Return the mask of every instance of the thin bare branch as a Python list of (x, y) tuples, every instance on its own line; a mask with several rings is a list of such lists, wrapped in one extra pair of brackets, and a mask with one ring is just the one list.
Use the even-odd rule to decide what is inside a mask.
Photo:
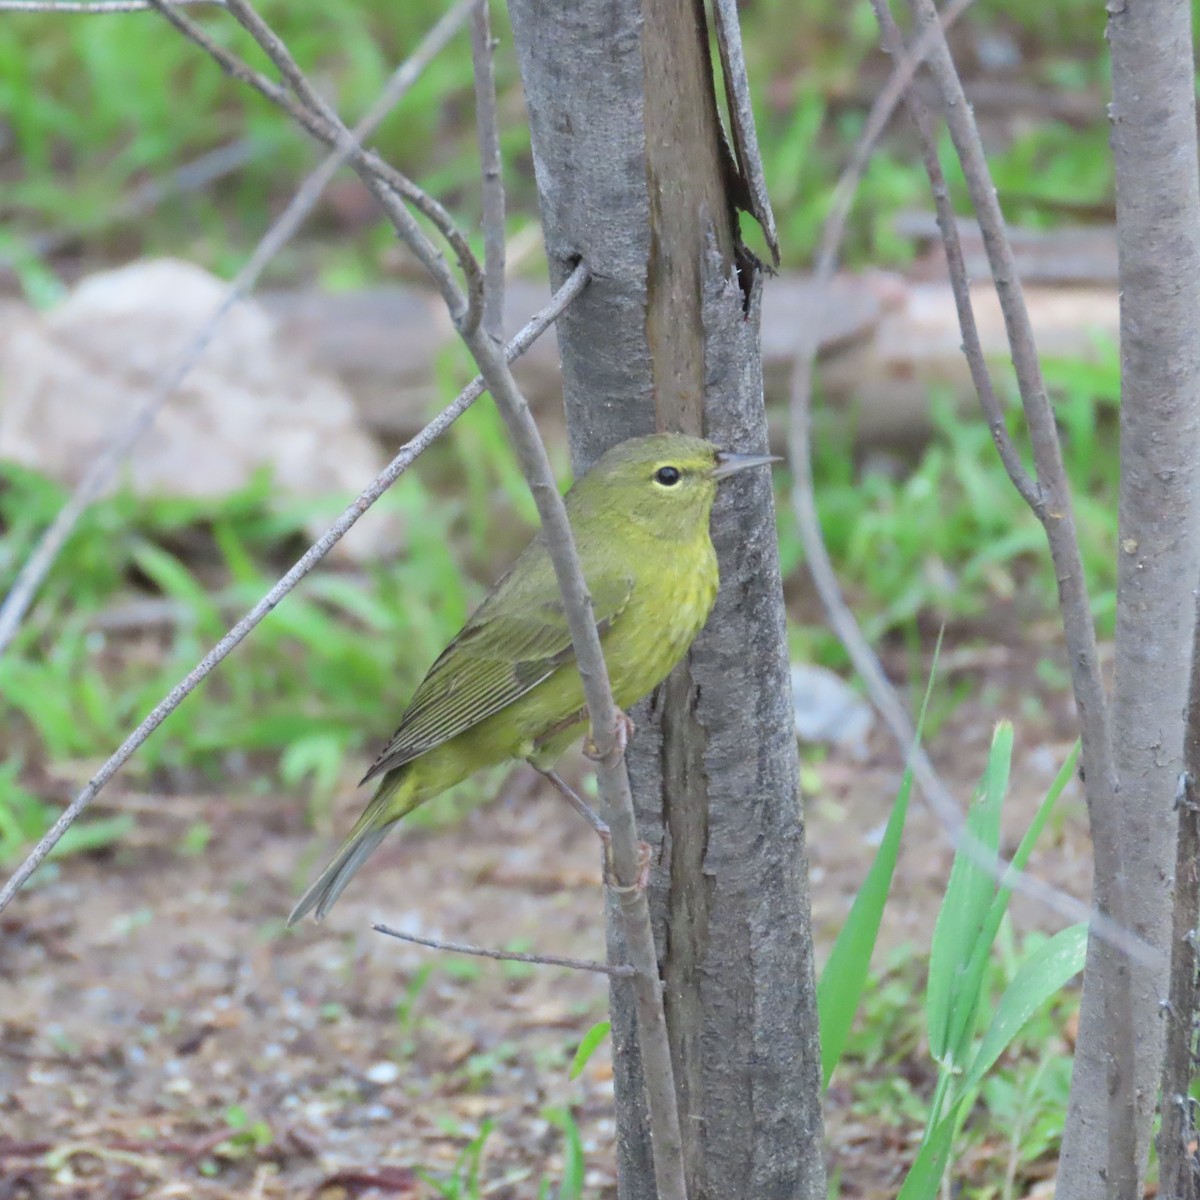
[(494, 64), (495, 42), (491, 33), (489, 0), (478, 0), (473, 13), (471, 32), (476, 101), (476, 118), (480, 151), (482, 182), (482, 223), (485, 245), (484, 298), (483, 325), (494, 338), (502, 337), (505, 290), (505, 201)]
[[(911, 89), (904, 89), (905, 103), (918, 133), (923, 163), (930, 181), (947, 260), (949, 278), (963, 339), (963, 350), (977, 395), (1000, 459), (1017, 491), (1040, 519), (1042, 515), (1042, 497), (1037, 484), (1030, 476), (1009, 436), (1003, 408), (996, 394), (984, 353), (974, 314), (969, 282), (957, 223), (939, 158), (931, 121), (923, 103)], [(909, 61), (919, 66), (931, 49), (939, 28), (926, 29), (920, 36), (913, 54), (909, 54), (885, 0), (871, 0), (883, 35), (884, 47), (895, 59), (898, 71)]]
[[(93, 231), (126, 223), (150, 213), (169, 197), (200, 190), (251, 162), (261, 150), (253, 139), (246, 137), (215, 148), (161, 176), (149, 179), (135, 186), (126, 196), (104, 211), (73, 214), (73, 219), (60, 224), (52, 230), (23, 237), (10, 249), (0, 251), (0, 268), (11, 267), (24, 256), (42, 257)], [(145, 7), (149, 8), (149, 0), (145, 0)]]
[(487, 958), (502, 961), (511, 961), (537, 965), (546, 965), (605, 974), (612, 977), (632, 977), (636, 972), (630, 964), (612, 964), (567, 957), (502, 951), (473, 945), (449, 942), (403, 933), (380, 922), (372, 925), (374, 931), (400, 940), (438, 950)]
[(620, 734), (624, 721), (614, 702), (591, 601), (563, 501), (558, 492), (544, 445), (526, 401), (488, 333), (480, 327), (464, 337), (503, 416), (541, 519), (542, 533), (553, 564), (584, 690), (596, 756), (602, 815), (611, 832), (612, 861), (617, 885), (611, 889), (621, 912), (630, 963), (637, 971), (632, 980), (652, 1143), (658, 1200), (687, 1200), (677, 1098), (656, 951), (645, 889), (636, 885), (642, 866), (631, 793)]
[(625, 720), (613, 698), (591, 601), (563, 502), (558, 492), (542, 439), (526, 402), (506, 365), (495, 360), (495, 341), (502, 318), (504, 286), (504, 200), (488, 0), (479, 0), (472, 32), (479, 137), (482, 165), (483, 217), (486, 253), (485, 316), (481, 328), (463, 334), (500, 408), (537, 507), (560, 590), (586, 700), (596, 754), (599, 789), (616, 886), (610, 890), (621, 916), (630, 963), (651, 1138), (656, 1189), (659, 1200), (687, 1200), (678, 1103), (657, 956), (645, 887), (638, 885), (643, 867), (632, 798), (619, 730)]
[[(1033, 332), (1013, 254), (977, 128), (931, 0), (911, 0), (921, 37), (928, 30), (933, 40), (926, 60), (942, 94), (947, 123), (964, 171), (970, 197), (978, 219), (1007, 330), (1037, 473), (1037, 502), (1030, 505), (1044, 526), (1057, 577), (1066, 643), (1083, 737), (1083, 753), (1090, 797), (1094, 795), (1093, 783), (1115, 798), (1117, 788), (1108, 709), (1100, 676), (1094, 628), (1074, 523), (1073, 509), (1054, 418), (1041, 372)], [(903, 53), (903, 41), (890, 15), (874, 0), (884, 28), (885, 44), (892, 54)], [(1114, 804), (1099, 816), (1099, 828), (1092, 827), (1097, 840), (1116, 836)], [(1116, 861), (1101, 861), (1102, 850), (1096, 863), (1099, 870), (1117, 867)]]
[[(0, 12), (72, 14), (86, 14), (97, 15), (151, 11), (156, 7), (150, 0), (96, 0), (90, 3), (83, 0), (0, 0)], [(196, 6), (225, 7), (225, 0), (167, 0), (174, 7)]]
[(265, 267), (294, 235), (313, 208), (330, 180), (351, 156), (362, 138), (367, 137), (414, 83), (431, 59), (442, 49), (470, 13), (471, 0), (462, 0), (434, 26), (413, 55), (394, 72), (379, 98), (346, 139), (342, 139), (332, 154), (306, 179), (278, 219), (272, 225), (230, 285), (220, 305), (154, 387), (147, 401), (118, 432), (92, 463), (81, 482), (40, 539), (0, 608), (0, 655), (12, 641), (31, 602), (80, 517), (114, 477), (121, 463), (154, 421), (160, 411), (206, 351), (230, 311), (253, 289)]
[[(926, 61), (941, 96), (943, 112), (979, 224), (1004, 320), (1036, 470), (1038, 502), (1030, 504), (1044, 528), (1055, 572), (1069, 665), (1081, 730), (1085, 791), (1094, 850), (1094, 894), (1098, 911), (1128, 930), (1130, 909), (1121, 846), (1120, 785), (1113, 745), (1111, 712), (1101, 681), (1094, 627), (1057, 428), (1042, 374), (1016, 263), (978, 130), (932, 0), (907, 0), (919, 37), (929, 30), (934, 40)], [(1102, 991), (1106, 1025), (1106, 1163), (1103, 1175), (1109, 1196), (1131, 1196), (1138, 1188), (1137, 1056), (1134, 1027), (1134, 997), (1130, 965), (1101, 938), (1095, 956), (1089, 956), (1088, 978), (1095, 970)], [(873, 0), (889, 52), (901, 53), (904, 43), (884, 0)], [(939, 220), (950, 257), (952, 221), (946, 222), (939, 207)], [(949, 267), (965, 283), (965, 271), (960, 260)], [(933, 145), (928, 129), (919, 129), (923, 140)], [(922, 107), (911, 97), (914, 114)]]
[[(378, 200), (400, 236), (432, 278), (458, 327), (471, 327), (480, 319), (482, 299), (482, 272), (468, 242), (444, 207), (416, 184), (372, 152), (354, 146), (348, 160)], [(326, 116), (294, 98), (288, 89), (256, 71), (218, 43), (200, 26), (161, 0), (150, 1), (181, 34), (203, 49), (229, 76), (249, 85), (281, 109), (314, 138), (329, 146), (338, 146), (351, 135), (334, 111), (317, 98)], [(405, 207), (405, 201), (429, 220), (452, 247), (467, 282), (467, 295), (463, 293), (441, 254)], [(249, 7), (239, 2), (238, 10), (251, 33), (262, 27), (266, 52), (282, 49), (283, 60), (275, 64), (288, 77), (299, 70), (289, 53)]]
[[(435, 439), (442, 435), (486, 389), (478, 376), (445, 410), (410, 441), (309, 550), (148, 715), (75, 798), (0, 891), (0, 912), (4, 909), (69, 828), (131, 756), (184, 700), (326, 555), (355, 523)], [(584, 288), (589, 278), (586, 266), (581, 263), (549, 302), (504, 348), (502, 362), (509, 362), (520, 356)]]
[[(910, 763), (922, 794), (958, 837), (964, 830), (960, 811), (916, 738), (914, 727), (868, 641), (844, 598), (825, 544), (816, 507), (811, 450), (811, 408), (813, 369), (818, 349), (816, 322), (802, 322), (792, 370), (789, 435), (789, 455), (793, 473), (792, 503), (805, 553), (805, 561), (835, 632), (847, 652), (872, 701)], [(891, 76), (874, 103), (860, 137), (840, 177), (823, 227), (814, 267), (815, 295), (829, 285), (835, 270), (848, 219), (861, 178), (877, 142), (930, 47), (933, 39), (927, 34), (910, 52), (898, 57)], [(949, 26), (973, 0), (954, 0), (942, 18)]]
[[(1115, 921), (1070, 894), (1022, 872), (1013, 871), (1010, 864), (969, 834), (960, 808), (917, 740), (913, 724), (844, 598), (825, 544), (817, 512), (811, 462), (811, 386), (816, 347), (812, 323), (802, 325), (792, 372), (789, 453), (793, 474), (792, 503), (810, 573), (832, 626), (890, 732), (906, 756), (921, 793), (951, 843), (1001, 884), (1044, 905), (1069, 923), (1090, 922), (1097, 933), (1136, 961), (1151, 965), (1162, 961), (1162, 954)], [(893, 73), (873, 106), (859, 140), (835, 190), (834, 199), (823, 226), (814, 272), (817, 288), (828, 285), (834, 271), (858, 184), (875, 144), (933, 43), (933, 33), (927, 29), (908, 52), (901, 46)], [(964, 270), (951, 271), (952, 282), (961, 299), (965, 343), (979, 345)], [(1026, 475), (1001, 419), (992, 429), (1003, 459), (1007, 450), (1031, 494), (1037, 485)], [(945, 216), (953, 233), (954, 261), (963, 261), (944, 180), (941, 188), (935, 183), (940, 219)], [(949, 27), (973, 0), (956, 0), (943, 12), (943, 28)], [(981, 368), (986, 394), (999, 413), (981, 351), (971, 362)], [(928, 118), (922, 109), (916, 114), (924, 131), (929, 132)], [(941, 181), (940, 165), (934, 152), (931, 169)], [(922, 147), (928, 152), (934, 148), (931, 137)]]

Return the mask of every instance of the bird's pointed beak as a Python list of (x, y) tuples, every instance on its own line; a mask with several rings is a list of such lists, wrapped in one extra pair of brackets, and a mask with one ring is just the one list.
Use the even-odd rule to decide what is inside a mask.
[(747, 469), (766, 465), (783, 460), (779, 456), (754, 454), (741, 454), (723, 451), (719, 451), (717, 455), (717, 464), (712, 473), (712, 478), (718, 480), (723, 479)]

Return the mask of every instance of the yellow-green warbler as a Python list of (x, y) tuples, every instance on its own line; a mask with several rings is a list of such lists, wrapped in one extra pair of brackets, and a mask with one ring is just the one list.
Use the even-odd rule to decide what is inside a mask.
[[(392, 825), (412, 810), (477, 771), (511, 759), (525, 759), (565, 790), (550, 768), (564, 750), (586, 731), (585, 701), (557, 582), (543, 539), (539, 536), (528, 546), (425, 675), (395, 733), (362, 781), (382, 776), (374, 796), (331, 862), (299, 901), (289, 919), (289, 925), (313, 909), (320, 920)], [(718, 482), (740, 471), (775, 461), (769, 456), (725, 453), (706, 440), (675, 434), (655, 434), (626, 441), (609, 450), (568, 492), (565, 503), (592, 601), (616, 705), (625, 710), (656, 687), (682, 657), (710, 614), (718, 588), (718, 567), (708, 528)]]

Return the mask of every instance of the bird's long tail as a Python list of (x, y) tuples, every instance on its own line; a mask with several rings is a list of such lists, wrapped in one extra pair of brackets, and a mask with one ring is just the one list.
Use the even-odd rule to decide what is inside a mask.
[(371, 801), (329, 864), (296, 904), (287, 921), (289, 928), (313, 909), (316, 921), (323, 919), (352, 878), (378, 845), (390, 828), (412, 806), (404, 802), (403, 790), (411, 790), (412, 776), (403, 767), (385, 776)]

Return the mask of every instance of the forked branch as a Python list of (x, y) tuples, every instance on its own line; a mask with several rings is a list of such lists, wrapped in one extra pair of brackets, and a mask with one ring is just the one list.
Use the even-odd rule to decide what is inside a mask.
[[(182, 702), (329, 552), (390, 486), (410, 467), (417, 457), (455, 422), (486, 389), (482, 377), (477, 377), (452, 403), (411, 440), (322, 536), (270, 590), (157, 705), (94, 776), (0, 890), (1, 912), (67, 831), (124, 764)], [(580, 264), (551, 300), (503, 349), (505, 361), (515, 360), (547, 329), (585, 286), (589, 277), (586, 265)]]
[(303, 183), (278, 219), (273, 223), (228, 288), (219, 306), (151, 391), (149, 397), (97, 455), (70, 497), (40, 538), (0, 607), (0, 656), (10, 644), (44, 580), (83, 513), (111, 481), (119, 467), (208, 348), (231, 310), (254, 289), (263, 270), (298, 230), (337, 171), (414, 84), (433, 57), (442, 50), (470, 13), (474, 0), (462, 0), (437, 23), (410, 58), (398, 67), (373, 105), (350, 133)]

